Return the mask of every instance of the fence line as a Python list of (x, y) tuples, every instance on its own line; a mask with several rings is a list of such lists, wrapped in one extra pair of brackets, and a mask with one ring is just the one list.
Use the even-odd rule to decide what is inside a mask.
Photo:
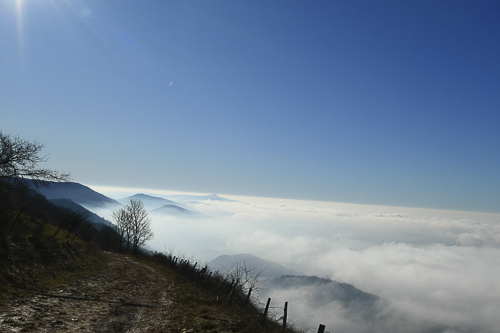
[[(258, 313), (262, 315), (261, 325), (265, 325), (270, 313), (270, 308), (271, 298), (268, 298), (265, 306), (256, 298), (251, 296), (253, 291), (253, 287), (245, 288), (244, 283), (240, 283), (239, 278), (229, 280), (231, 276), (225, 275), (218, 271), (213, 272), (206, 264), (202, 269), (197, 262), (191, 263), (190, 260), (177, 257), (171, 254), (155, 253), (153, 259), (162, 261), (169, 266), (184, 275), (193, 277), (206, 287), (212, 286), (212, 289), (226, 300), (227, 304), (236, 307), (242, 311), (246, 309), (249, 305), (254, 307)], [(287, 330), (288, 318), (288, 303), (286, 301), (283, 309), (282, 332), (285, 333)], [(319, 324), (318, 333), (325, 333), (325, 325)], [(278, 315), (274, 312), (271, 317), (278, 318)], [(278, 319), (273, 320), (278, 324)]]

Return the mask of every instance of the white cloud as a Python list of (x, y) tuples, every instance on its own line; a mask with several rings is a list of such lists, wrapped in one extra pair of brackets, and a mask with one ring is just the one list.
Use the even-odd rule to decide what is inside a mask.
[(173, 247), (178, 251), (199, 260), (208, 261), (222, 254), (249, 253), (277, 262), (310, 275), (314, 275), (352, 284), (361, 290), (381, 296), (387, 303), (376, 322), (364, 322), (335, 302), (318, 309), (311, 306), (313, 300), (307, 298), (307, 290), (281, 291), (272, 296), (276, 302), (289, 301), (290, 317), (303, 324), (309, 322), (315, 330), (321, 321), (333, 332), (402, 332), (418, 332), (439, 324), (449, 328), (458, 327), (463, 331), (494, 332), (500, 325), (500, 281), (500, 228), (498, 215), (382, 207), (362, 207), (354, 205), (298, 204), (263, 203), (255, 204), (209, 201), (207, 205), (196, 205), (196, 209), (214, 217), (206, 219), (183, 219), (152, 216), (155, 239), (149, 245), (159, 251)]

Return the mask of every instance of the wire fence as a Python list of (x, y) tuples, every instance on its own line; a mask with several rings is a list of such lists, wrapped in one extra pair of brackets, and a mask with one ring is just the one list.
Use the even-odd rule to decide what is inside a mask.
[[(175, 256), (171, 253), (160, 253), (156, 252), (151, 256), (154, 262), (163, 265), (172, 269), (194, 282), (198, 284), (206, 291), (217, 297), (217, 299), (239, 309), (244, 315), (246, 320), (252, 320), (259, 324), (263, 329), (279, 326), (281, 332), (297, 333), (305, 330), (299, 330), (291, 325), (288, 316), (288, 302), (285, 302), (284, 307), (275, 306), (271, 306), (271, 297), (264, 303), (255, 295), (260, 285), (259, 281), (260, 273), (253, 272), (253, 270), (243, 265), (237, 266), (235, 270), (229, 271), (225, 274), (220, 271), (211, 270), (206, 264)], [(330, 333), (325, 331), (325, 326), (320, 324), (317, 333)]]

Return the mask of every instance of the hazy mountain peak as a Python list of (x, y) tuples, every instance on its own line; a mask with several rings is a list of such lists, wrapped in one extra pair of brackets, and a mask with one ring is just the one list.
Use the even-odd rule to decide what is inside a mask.
[(237, 201), (225, 198), (220, 196), (216, 194), (212, 194), (208, 195), (170, 195), (165, 197), (167, 197), (177, 201), (183, 202), (198, 201), (203, 201), (207, 200), (211, 201), (230, 202), (237, 202)]
[(165, 205), (160, 207), (153, 210), (152, 209), (152, 213), (165, 215), (169, 216), (173, 216), (187, 218), (198, 218), (207, 217), (206, 215), (181, 207), (180, 207), (176, 204), (167, 204)]
[(254, 270), (256, 272), (262, 272), (262, 276), (265, 276), (275, 278), (285, 275), (298, 275), (302, 273), (289, 269), (275, 262), (269, 260), (263, 259), (251, 254), (236, 254), (234, 255), (222, 255), (209, 262), (208, 265), (214, 269), (224, 270), (228, 270), (235, 265), (244, 265), (249, 268)]
[(159, 197), (154, 196), (145, 194), (143, 193), (139, 193), (129, 197), (128, 198), (145, 199), (151, 200), (153, 199), (166, 200), (166, 199)]
[(131, 199), (137, 199), (141, 201), (144, 205), (144, 207), (148, 210), (154, 210), (166, 205), (181, 205), (177, 203), (177, 202), (160, 197), (150, 195), (142, 193), (139, 193), (134, 195), (117, 200), (123, 204), (127, 204), (130, 200)]

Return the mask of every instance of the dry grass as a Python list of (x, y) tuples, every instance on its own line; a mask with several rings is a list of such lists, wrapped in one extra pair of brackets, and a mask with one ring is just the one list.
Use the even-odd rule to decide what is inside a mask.
[[(244, 333), (267, 332), (283, 332), (282, 323), (270, 318), (266, 319), (266, 323), (262, 325), (263, 315), (261, 309), (252, 302), (245, 305), (245, 300), (240, 296), (233, 296), (232, 303), (228, 303), (231, 282), (216, 274), (212, 275), (211, 279), (206, 279), (207, 275), (202, 273), (203, 268), (192, 269), (192, 263), (186, 262), (172, 265), (172, 258), (159, 254), (153, 256), (142, 256), (134, 258), (149, 265), (162, 273), (176, 285), (176, 303), (175, 318), (178, 322), (179, 326), (184, 328), (186, 332), (237, 332)], [(293, 328), (287, 328), (286, 333), (297, 333), (300, 331)]]
[[(55, 287), (83, 277), (101, 268), (105, 263), (105, 257), (95, 244), (70, 240), (67, 230), (61, 230), (54, 238), (57, 228), (49, 223), (44, 223), (29, 216), (21, 216), (9, 236), (7, 255), (0, 258), (0, 302), (15, 297), (22, 297), (34, 293), (42, 293)], [(283, 332), (280, 322), (270, 318), (262, 326), (262, 309), (253, 302), (245, 303), (244, 287), (215, 272), (207, 280), (208, 272), (199, 267), (194, 267), (188, 260), (182, 261), (160, 254), (134, 256), (134, 259), (145, 263), (159, 271), (175, 284), (174, 300), (175, 304), (172, 321), (185, 332), (238, 332), (242, 333), (269, 332)], [(300, 331), (290, 328), (286, 331), (294, 333)], [(233, 296), (230, 302), (228, 301), (232, 290)]]
[(8, 239), (8, 252), (0, 258), (0, 301), (14, 297), (25, 296), (29, 294), (49, 290), (55, 286), (86, 275), (100, 268), (105, 262), (105, 258), (95, 245), (80, 241), (66, 241), (67, 231), (63, 229), (56, 237), (52, 237), (57, 229), (54, 225), (36, 220), (24, 215), (16, 224)]

